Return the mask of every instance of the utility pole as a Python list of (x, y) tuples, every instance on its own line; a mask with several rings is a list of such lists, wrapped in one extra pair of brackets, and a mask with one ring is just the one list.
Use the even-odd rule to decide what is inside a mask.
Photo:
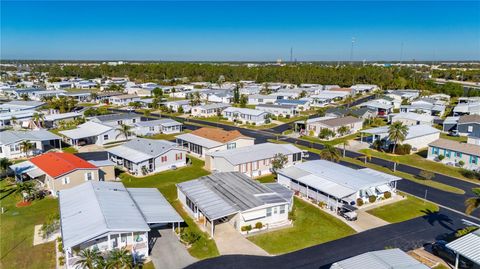
[(351, 43), (350, 58), (350, 64), (353, 65), (353, 61), (354, 49), (355, 37), (352, 37)]

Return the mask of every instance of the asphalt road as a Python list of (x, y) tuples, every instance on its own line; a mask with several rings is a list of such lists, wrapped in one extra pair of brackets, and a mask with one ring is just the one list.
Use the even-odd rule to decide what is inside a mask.
[(192, 269), (223, 268), (240, 268), (260, 268), (265, 269), (274, 268), (278, 269), (289, 268), (300, 268), (304, 269), (325, 268), (329, 268), (331, 263), (370, 251), (396, 247), (400, 248), (406, 251), (417, 248), (429, 243), (433, 242), (437, 239), (442, 239), (446, 234), (450, 234), (457, 229), (464, 227), (461, 221), (463, 216), (449, 210), (442, 209), (438, 213), (434, 212), (422, 217), (399, 223), (393, 224), (362, 232), (351, 236), (282, 255), (271, 257), (245, 256), (240, 255), (222, 256), (197, 262), (187, 267)]

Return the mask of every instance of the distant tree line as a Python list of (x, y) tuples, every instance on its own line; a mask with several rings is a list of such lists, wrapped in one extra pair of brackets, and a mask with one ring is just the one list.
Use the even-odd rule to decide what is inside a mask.
[[(77, 65), (61, 66), (56, 64), (34, 66), (35, 71), (49, 72), (50, 77), (62, 77), (71, 76), (89, 79), (101, 77), (126, 77), (138, 82), (157, 82), (164, 85), (173, 78), (186, 78), (190, 81), (199, 81), (218, 82), (220, 77), (226, 81), (253, 80), (260, 83), (269, 82), (280, 82), (296, 84), (306, 83), (337, 84), (343, 87), (359, 83), (380, 85), (383, 89), (408, 88), (415, 88), (422, 80), (422, 75), (409, 68), (393, 67), (358, 66), (323, 66), (315, 64), (307, 64), (276, 66), (266, 66), (248, 67), (244, 65), (210, 64), (188, 63), (147, 63), (143, 64), (129, 64), (114, 66), (104, 64), (96, 66), (85, 66)], [(170, 82), (175, 85), (175, 80)]]

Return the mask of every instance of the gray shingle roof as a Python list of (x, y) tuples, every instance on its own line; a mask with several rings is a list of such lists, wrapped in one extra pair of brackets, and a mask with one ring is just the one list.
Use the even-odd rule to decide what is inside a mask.
[(132, 162), (137, 163), (159, 156), (172, 149), (179, 149), (175, 143), (164, 140), (159, 140), (139, 138), (135, 138), (122, 145), (107, 149), (108, 152), (115, 155), (128, 160)]

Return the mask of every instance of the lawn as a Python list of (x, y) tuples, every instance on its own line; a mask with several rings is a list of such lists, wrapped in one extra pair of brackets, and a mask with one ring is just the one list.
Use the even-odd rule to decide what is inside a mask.
[(140, 187), (144, 188), (148, 187), (158, 188), (160, 191), (182, 216), (188, 226), (195, 231), (202, 234), (201, 239), (194, 243), (188, 250), (191, 255), (199, 259), (203, 259), (218, 256), (219, 254), (215, 244), (214, 240), (209, 239), (207, 234), (201, 231), (193, 220), (183, 209), (181, 204), (177, 199), (177, 190), (175, 184), (210, 174), (209, 172), (203, 169), (204, 162), (198, 159), (190, 157), (193, 165), (175, 170), (162, 172), (157, 174), (141, 178), (140, 179), (124, 173), (119, 176), (126, 187)]
[(346, 136), (331, 140), (322, 140), (317, 137), (307, 136), (303, 136), (299, 139), (305, 140), (311, 142), (318, 143), (326, 145), (336, 145), (343, 144), (344, 141), (352, 140), (357, 138), (361, 136), (359, 135), (361, 134), (355, 133)]
[(296, 197), (294, 201), (295, 218), (293, 227), (283, 229), (249, 237), (247, 238), (271, 254), (279, 254), (291, 252), (311, 246), (327, 242), (354, 234), (354, 230), (340, 220), (324, 212), (318, 208)]
[(450, 166), (440, 163), (428, 160), (425, 158), (427, 154), (426, 150), (420, 151), (416, 153), (408, 155), (394, 155), (370, 149), (364, 149), (359, 151), (362, 153), (369, 153), (371, 157), (376, 157), (392, 161), (396, 161), (399, 163), (412, 166), (421, 169), (457, 178), (471, 182), (476, 183), (480, 181), (467, 178), (462, 175), (460, 168)]
[(184, 131), (180, 133), (170, 134), (157, 134), (150, 136), (145, 136), (145, 138), (150, 139), (167, 140), (173, 141), (175, 140), (175, 136), (177, 136), (181, 134), (191, 132), (190, 130), (184, 130)]
[(407, 199), (383, 206), (369, 210), (367, 212), (384, 220), (391, 223), (396, 223), (401, 222), (418, 217), (425, 215), (429, 212), (435, 212), (439, 210), (439, 207), (433, 203), (427, 202), (413, 196), (407, 195)]
[(257, 181), (261, 183), (275, 183), (276, 181), (276, 175), (272, 174), (270, 175), (265, 176), (257, 178), (256, 179)]
[(78, 152), (77, 149), (73, 148), (75, 147), (70, 146), (68, 147), (62, 147), (62, 151), (66, 153), (76, 153)]
[(447, 134), (443, 133), (440, 133), (440, 138), (447, 139), (460, 142), (464, 142), (466, 143), (468, 139), (466, 136), (451, 136)]
[(34, 226), (38, 224), (42, 224), (47, 217), (58, 212), (58, 200), (51, 198), (47, 198), (38, 201), (34, 201), (31, 206), (18, 208), (14, 205), (21, 200), (19, 196), (9, 193), (14, 189), (4, 179), (0, 183), (1, 194), (0, 199), (1, 206), (5, 209), (5, 213), (0, 215), (0, 251), (1, 255), (0, 260), (0, 268), (55, 268), (55, 242), (34, 246), (33, 245)]

